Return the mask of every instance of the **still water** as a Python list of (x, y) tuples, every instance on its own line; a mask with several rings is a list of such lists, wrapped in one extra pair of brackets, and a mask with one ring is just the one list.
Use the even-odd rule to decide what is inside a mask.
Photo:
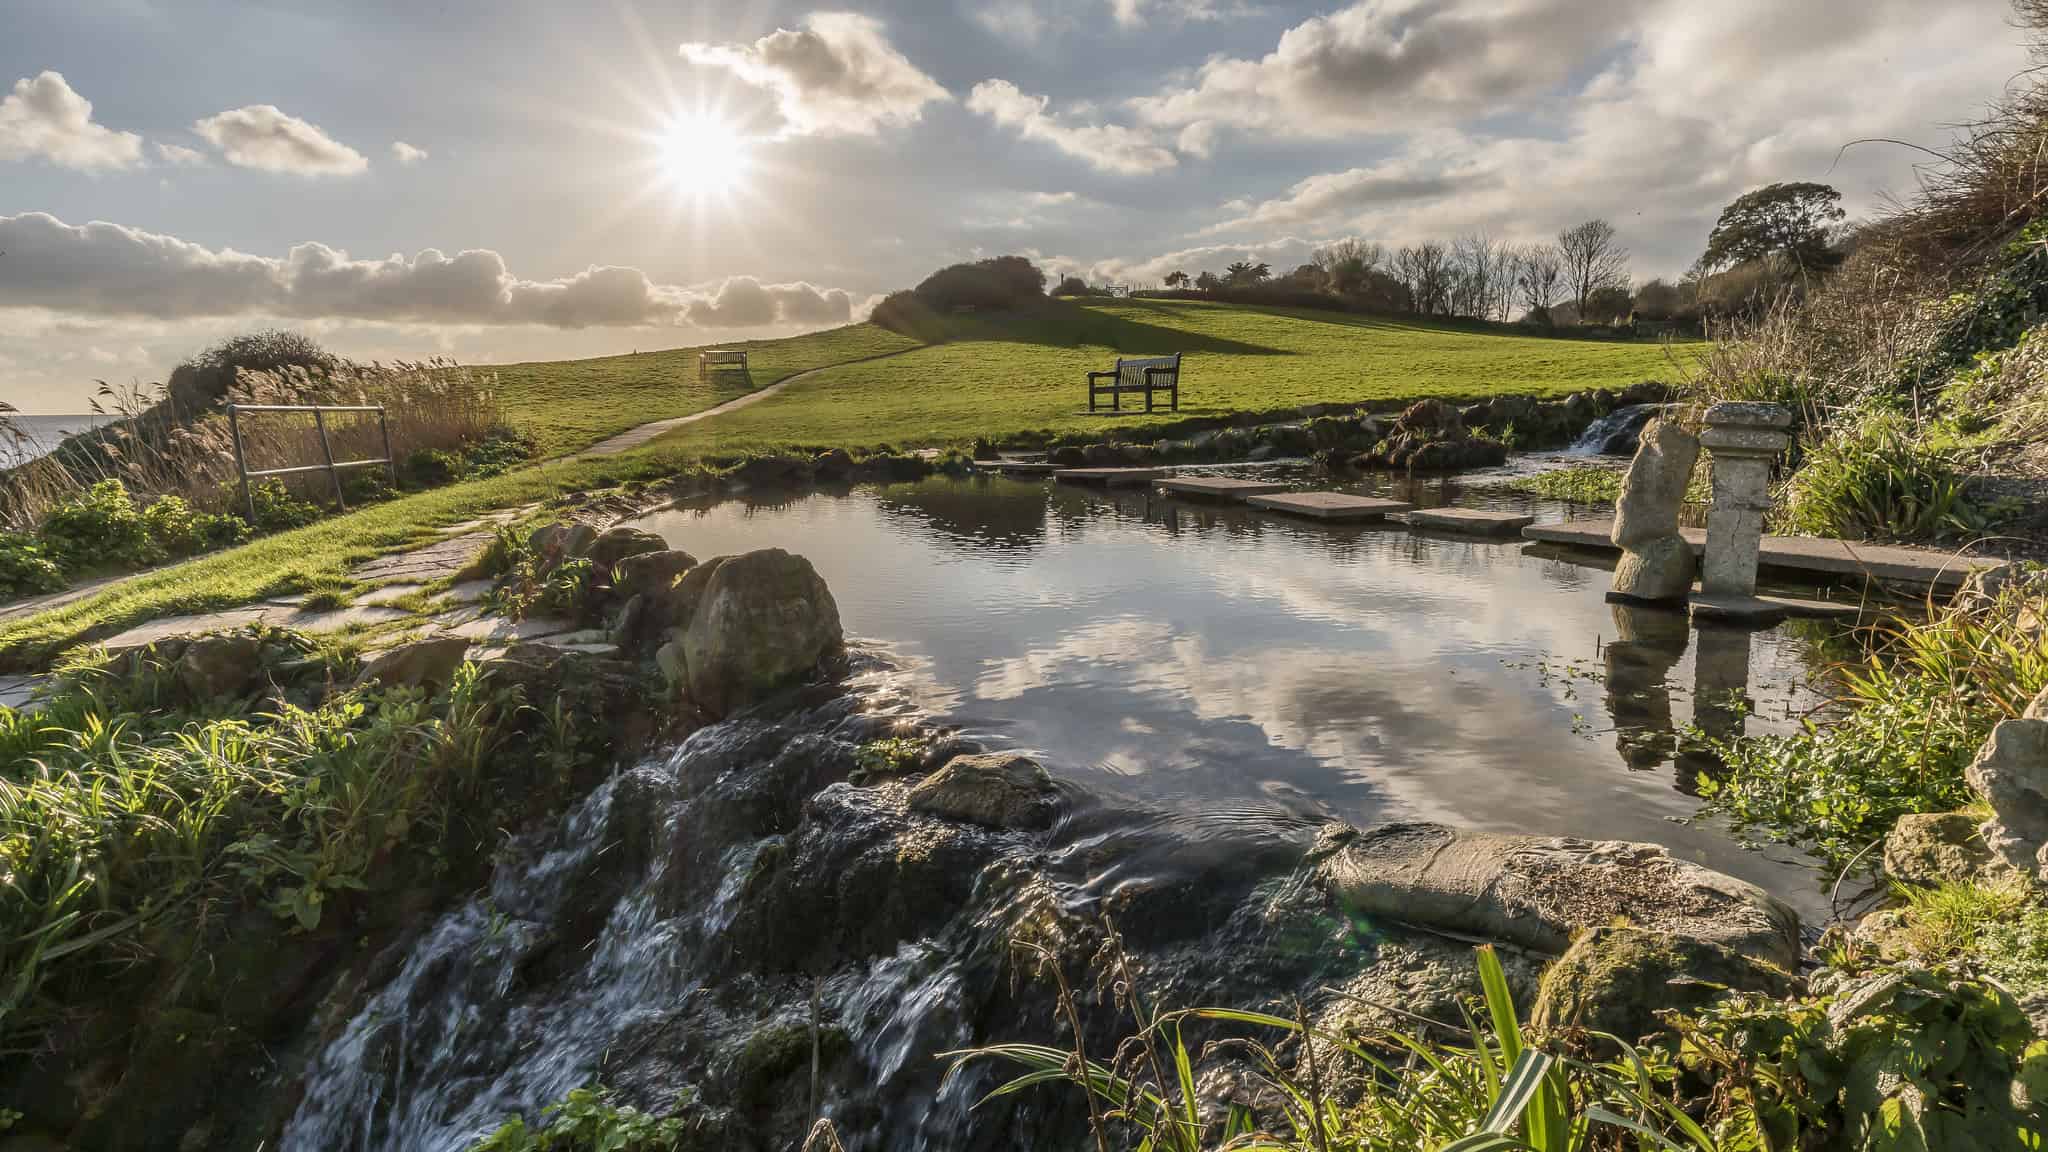
[[(1675, 751), (1673, 733), (1696, 719), (1712, 731), (1780, 729), (1819, 700), (1820, 630), (1803, 624), (1757, 633), (1691, 630), (1684, 615), (1607, 605), (1608, 573), (1586, 563), (1525, 553), (1522, 544), (1414, 534), (1399, 526), (1338, 526), (1136, 490), (1100, 491), (1029, 480), (935, 480), (664, 510), (643, 523), (699, 558), (776, 546), (807, 556), (830, 585), (850, 638), (888, 652), (905, 687), (938, 719), (994, 744), (1030, 749), (1073, 785), (1136, 798), (1174, 814), (1191, 835), (1305, 834), (1324, 820), (1428, 819), (1479, 829), (1662, 842), (1678, 854), (1767, 886), (1810, 915), (1822, 909), (1821, 878), (1791, 850), (1745, 848), (1712, 821), (1692, 822), (1700, 763)], [(1418, 501), (1528, 507), (1562, 520), (1565, 507), (1497, 490), (1460, 492), (1452, 481), (1380, 482), (1375, 486)], [(1236, 475), (1297, 475), (1280, 466), (1231, 470)], [(1750, 715), (1728, 707), (1737, 692), (1747, 696)]]

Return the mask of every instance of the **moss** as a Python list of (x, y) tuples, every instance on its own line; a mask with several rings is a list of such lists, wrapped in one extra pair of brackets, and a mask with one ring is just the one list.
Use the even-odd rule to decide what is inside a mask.
[(1614, 926), (1583, 933), (1542, 976), (1531, 1022), (1541, 1031), (1583, 1028), (1633, 1041), (1663, 1029), (1658, 1014), (1664, 1011), (1696, 1011), (1729, 989), (1784, 995), (1793, 986), (1793, 978), (1781, 969), (1713, 944), (1627, 926)]
[[(791, 1075), (808, 1069), (812, 1051), (812, 1031), (809, 1023), (775, 1023), (763, 1027), (748, 1038), (735, 1063), (735, 1097), (744, 1106), (757, 1107), (771, 1101), (780, 1082)], [(817, 1040), (821, 1064), (829, 1064), (850, 1050), (850, 1039), (843, 1029), (835, 1025), (823, 1025), (818, 1029)]]

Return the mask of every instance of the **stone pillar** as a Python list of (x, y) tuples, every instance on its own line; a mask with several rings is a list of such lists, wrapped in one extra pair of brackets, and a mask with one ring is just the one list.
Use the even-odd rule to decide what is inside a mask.
[(1781, 406), (1765, 403), (1723, 402), (1706, 409), (1701, 444), (1712, 454), (1713, 502), (1709, 517), (1701, 590), (1709, 596), (1753, 597), (1756, 588), (1759, 551), (1765, 515), (1769, 508), (1769, 468), (1788, 445), (1791, 414)]

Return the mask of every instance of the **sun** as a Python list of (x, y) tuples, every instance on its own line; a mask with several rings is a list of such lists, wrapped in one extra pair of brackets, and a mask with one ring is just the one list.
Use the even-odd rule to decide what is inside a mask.
[(679, 194), (699, 198), (732, 193), (743, 185), (752, 166), (754, 142), (729, 121), (715, 116), (696, 114), (679, 117), (668, 124), (656, 139), (656, 161), (666, 182)]

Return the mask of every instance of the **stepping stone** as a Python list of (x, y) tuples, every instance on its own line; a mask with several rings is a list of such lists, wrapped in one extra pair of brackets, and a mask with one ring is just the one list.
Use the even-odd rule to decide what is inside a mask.
[(475, 604), (481, 602), (496, 584), (492, 579), (477, 579), (452, 585), (436, 600), (436, 604)]
[(1535, 521), (1533, 515), (1464, 508), (1416, 509), (1406, 514), (1406, 521), (1411, 527), (1491, 537), (1515, 537)]
[(412, 618), (413, 612), (374, 604), (354, 604), (343, 608), (327, 610), (302, 610), (266, 618), (266, 623), (308, 632), (322, 632), (339, 631), (351, 626), (387, 623)]
[(367, 591), (355, 597), (354, 603), (360, 605), (377, 605), (386, 604), (405, 597), (424, 588), (425, 584), (406, 582), (400, 582), (387, 585)]
[[(1766, 535), (1760, 543), (1760, 563), (1764, 567), (1841, 576), (1858, 576), (1945, 589), (1959, 588), (1973, 572), (2006, 568), (2004, 560), (1965, 556), (1935, 549), (1849, 542), (1823, 538)], [(1533, 525), (1523, 530), (1524, 538), (1555, 544), (1612, 551), (1612, 519), (1601, 518)], [(1681, 532), (1697, 554), (1705, 550), (1705, 530), (1682, 527)]]
[(1286, 492), (1290, 486), (1284, 483), (1246, 480), (1207, 476), (1176, 476), (1160, 481), (1160, 487), (1178, 494), (1224, 499), (1236, 499)]
[(441, 629), (439, 634), (457, 636), (475, 641), (502, 644), (518, 641), (538, 640), (576, 632), (575, 622), (558, 619), (535, 618), (514, 622), (498, 617), (484, 617), (461, 624)]
[(1292, 493), (1248, 497), (1248, 503), (1269, 510), (1327, 520), (1358, 520), (1381, 519), (1390, 514), (1409, 512), (1414, 506), (1405, 502), (1331, 492), (1298, 492)]
[(998, 461), (996, 462), (985, 462), (979, 466), (1006, 474), (1019, 475), (1044, 475), (1056, 473), (1060, 469), (1057, 465), (1042, 462)]
[(1057, 469), (1052, 473), (1057, 481), (1075, 483), (1093, 483), (1114, 486), (1145, 485), (1167, 476), (1166, 469), (1129, 467), (1125, 468), (1099, 468)]
[(0, 707), (20, 710), (29, 705), (40, 680), (36, 677), (22, 675), (0, 676)]
[(1833, 619), (1856, 619), (1862, 614), (1857, 604), (1766, 595), (1750, 596), (1712, 594), (1698, 592), (1689, 597), (1690, 614), (1695, 621), (1711, 621), (1758, 627), (1768, 627), (1792, 618)]

